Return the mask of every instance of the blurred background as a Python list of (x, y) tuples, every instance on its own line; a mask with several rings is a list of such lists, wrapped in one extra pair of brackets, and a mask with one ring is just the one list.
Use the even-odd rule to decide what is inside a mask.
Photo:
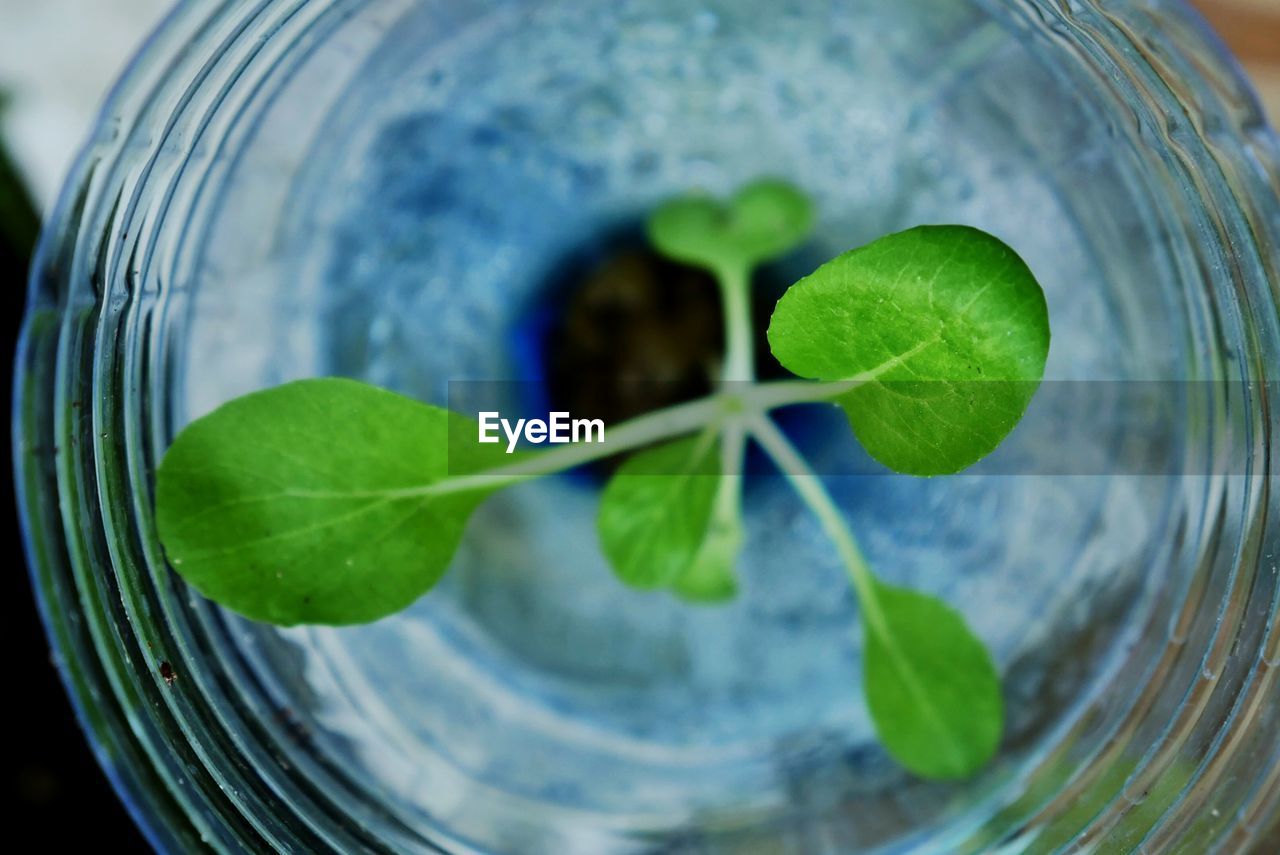
[[(108, 86), (173, 0), (0, 0), (0, 282), (6, 282), (8, 309), (4, 314), (3, 376), (8, 390), (9, 366), (23, 309), (26, 272), (42, 216), (55, 201), (61, 182)], [(56, 851), (104, 844), (124, 853), (149, 849), (116, 799), (84, 740), (52, 666), (22, 559), (16, 559), (7, 575), (3, 626), (8, 642), (13, 723), (2, 763), (11, 839), (41, 841), (41, 848)], [(1274, 124), (1280, 123), (1280, 0), (1200, 0), (1197, 5), (1239, 58), (1255, 84)], [(11, 550), (19, 551), (8, 456), (4, 454), (0, 519), (11, 530)]]

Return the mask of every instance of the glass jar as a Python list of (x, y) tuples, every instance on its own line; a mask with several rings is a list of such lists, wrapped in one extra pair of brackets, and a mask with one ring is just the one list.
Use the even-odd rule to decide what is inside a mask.
[[(1273, 829), (1280, 803), (1280, 632), (1276, 632), (1280, 514), (1274, 499), (1280, 214), (1277, 144), (1234, 64), (1199, 20), (1179, 2), (839, 0), (536, 0), (230, 0), (178, 6), (114, 90), (42, 239), (17, 368), (16, 451), (27, 551), (58, 662), (99, 758), (159, 849), (605, 853), (1244, 851)], [(742, 596), (717, 610), (621, 591), (590, 535), (597, 484), (558, 478), (505, 493), (482, 508), (445, 583), (404, 613), (364, 628), (283, 630), (249, 623), (202, 600), (169, 571), (154, 535), (150, 476), (180, 426), (235, 395), (298, 377), (343, 373), (437, 402), (456, 379), (540, 379), (529, 319), (547, 311), (553, 271), (626, 232), (659, 198), (693, 185), (723, 193), (759, 174), (783, 174), (815, 195), (821, 222), (811, 246), (771, 274), (786, 282), (840, 251), (918, 222), (966, 222), (1007, 237), (1045, 284), (1056, 334), (1047, 379), (1087, 389), (1109, 381), (1173, 383), (1177, 408), (1159, 442), (1136, 438), (1171, 469), (1133, 471), (1118, 464), (933, 479), (831, 474), (830, 485), (883, 576), (946, 597), (992, 648), (1005, 681), (1009, 725), (998, 760), (969, 782), (941, 785), (908, 777), (878, 748), (859, 690), (857, 607), (812, 520), (766, 475), (752, 476)], [(817, 423), (806, 440), (815, 460), (836, 474), (841, 446)], [(1032, 428), (1074, 416), (1043, 393), (1026, 418)]]

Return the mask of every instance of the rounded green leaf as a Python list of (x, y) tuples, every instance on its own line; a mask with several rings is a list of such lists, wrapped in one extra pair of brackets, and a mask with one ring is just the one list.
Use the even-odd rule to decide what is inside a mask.
[(461, 470), (478, 471), (494, 447), (463, 443), (450, 460), (449, 435), (475, 437), (476, 425), (463, 417), (353, 380), (318, 379), (295, 382), (233, 400), (183, 429), (164, 457), (156, 476), (156, 525), (171, 567), (206, 597), (247, 617), (281, 625), (362, 623), (399, 611), (432, 587), (445, 571), (462, 536), (467, 518), (488, 493), (477, 490), (432, 495), (426, 488)]
[(778, 180), (761, 180), (745, 186), (727, 205), (705, 197), (693, 196), (678, 198), (665, 203), (649, 218), (648, 229), (650, 241), (661, 254), (678, 261), (718, 271), (747, 269), (782, 255), (798, 246), (808, 235), (813, 223), (813, 208), (807, 196), (792, 185)]
[(738, 556), (741, 550), (743, 535), (740, 519), (735, 518), (730, 520), (712, 520), (707, 528), (703, 542), (692, 564), (678, 577), (673, 585), (673, 592), (680, 598), (692, 604), (711, 605), (723, 603), (734, 599), (737, 594), (738, 586), (735, 569)]
[(671, 586), (694, 565), (706, 539), (720, 478), (718, 442), (702, 437), (673, 442), (640, 452), (629, 459), (607, 483), (601, 502), (597, 523), (602, 550), (621, 580), (629, 586), (644, 589), (657, 589)]
[(916, 475), (950, 474), (965, 469), (995, 449), (1021, 419), (1042, 378), (1050, 344), (1048, 313), (1042, 289), (1022, 259), (999, 239), (976, 229), (963, 226), (925, 226), (894, 234), (832, 260), (788, 290), (775, 309), (768, 332), (771, 349), (783, 366), (803, 377), (825, 381), (864, 380), (839, 398), (858, 438), (873, 457), (896, 471)]
[(877, 620), (869, 614), (865, 617), (864, 690), (881, 741), (900, 764), (921, 777), (943, 780), (960, 779), (972, 775), (992, 757), (998, 748), (1003, 728), (1003, 703), (1000, 681), (990, 654), (957, 612), (935, 597), (875, 582)]

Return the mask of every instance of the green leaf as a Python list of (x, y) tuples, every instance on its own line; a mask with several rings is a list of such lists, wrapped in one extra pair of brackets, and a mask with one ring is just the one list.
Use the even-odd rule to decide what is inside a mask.
[(855, 433), (871, 455), (894, 470), (918, 476), (959, 472), (993, 451), (1021, 419), (1042, 378), (1051, 338), (1044, 293), (1025, 263), (1008, 246), (989, 234), (965, 226), (924, 226), (891, 235), (834, 259), (789, 289), (776, 306), (768, 332), (771, 349), (783, 366), (805, 378), (832, 381), (860, 379), (867, 381), (839, 397)]
[(690, 196), (674, 199), (661, 206), (649, 219), (648, 231), (651, 242), (660, 253), (674, 260), (720, 272), (728, 270), (746, 270), (766, 261), (779, 257), (798, 246), (809, 234), (813, 223), (813, 207), (804, 193), (788, 183), (766, 179), (746, 185), (726, 206), (708, 197)]
[[(703, 541), (692, 564), (676, 580), (673, 586), (674, 593), (683, 600), (696, 604), (711, 605), (726, 602), (734, 598), (738, 590), (735, 568), (743, 540), (743, 533), (740, 519), (736, 517), (731, 519), (711, 519)], [(720, 489), (726, 489), (727, 481), (722, 478)]]
[(894, 758), (910, 771), (925, 778), (949, 780), (971, 776), (995, 754), (1003, 728), (1003, 703), (999, 678), (989, 653), (957, 612), (936, 598), (878, 582), (874, 583), (876, 605), (865, 604), (864, 690), (881, 740)]
[(277, 624), (351, 624), (372, 621), (404, 608), (433, 586), (445, 571), (460, 540), (469, 515), (491, 491), (477, 490), (433, 494), (425, 489), (453, 474), (478, 471), (510, 460), (495, 446), (460, 442), (449, 452), (449, 435), (477, 436), (477, 425), (462, 416), (348, 379), (320, 379), (295, 382), (233, 400), (182, 430), (156, 472), (156, 525), (172, 567), (206, 597), (248, 617)]
[(720, 479), (718, 443), (712, 436), (705, 435), (662, 445), (633, 455), (611, 478), (603, 493), (597, 523), (603, 552), (624, 584), (645, 590), (670, 587), (695, 564), (706, 538)]

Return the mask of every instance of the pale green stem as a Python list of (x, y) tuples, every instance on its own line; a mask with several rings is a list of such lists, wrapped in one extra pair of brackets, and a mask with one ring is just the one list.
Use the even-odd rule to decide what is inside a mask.
[[(744, 396), (756, 390), (754, 331), (751, 316), (751, 267), (746, 264), (726, 264), (713, 271), (718, 283), (723, 305), (725, 345), (725, 358), (719, 379), (722, 392), (741, 409), (755, 405), (746, 403)], [(722, 423), (721, 444), (721, 461), (722, 479), (713, 511), (715, 521), (721, 525), (739, 527), (746, 439), (741, 413)], [(743, 395), (732, 397), (734, 386), (742, 387)]]
[(820, 479), (811, 469), (803, 456), (769, 418), (757, 415), (748, 424), (752, 436), (764, 448), (815, 515), (824, 530), (835, 545), (856, 592), (869, 627), (883, 638), (888, 638), (887, 625), (877, 594), (875, 576), (837, 506)]
[(397, 492), (406, 496), (450, 493), (476, 489), (492, 489), (518, 482), (557, 473), (658, 442), (688, 434), (710, 425), (729, 421), (728, 415), (736, 412), (743, 417), (760, 414), (774, 408), (796, 404), (822, 402), (860, 385), (866, 380), (853, 380), (834, 383), (817, 383), (806, 381), (780, 381), (766, 384), (748, 383), (738, 395), (728, 391), (645, 415), (605, 430), (603, 442), (575, 443), (529, 457), (507, 466), (468, 476), (455, 476), (431, 485), (408, 488)]
[(829, 401), (876, 379), (870, 371), (856, 378), (830, 382), (817, 382), (801, 380), (788, 380), (748, 384), (739, 394), (746, 411), (759, 413), (791, 405)]
[(741, 515), (741, 500), (743, 487), (746, 443), (746, 433), (744, 424), (740, 416), (735, 415), (724, 422), (721, 436), (722, 440), (721, 455), (722, 482), (716, 497), (716, 504), (713, 512), (715, 521), (724, 525), (737, 526)]
[[(568, 444), (552, 451), (529, 456), (509, 465), (466, 476), (458, 475), (427, 485), (369, 492), (292, 490), (289, 495), (312, 498), (348, 497), (364, 495), (391, 498), (410, 498), (427, 495), (439, 495), (476, 490), (489, 490), (554, 474), (716, 425), (722, 426), (784, 406), (826, 401), (867, 381), (860, 379), (830, 383), (796, 381), (738, 384), (743, 387), (740, 393), (726, 391), (645, 415), (605, 430), (603, 442)], [(726, 457), (726, 472), (731, 459)]]
[(755, 379), (754, 349), (753, 331), (750, 312), (750, 269), (745, 266), (726, 265), (714, 271), (719, 284), (723, 302), (726, 349), (725, 361), (721, 374), (721, 384), (748, 383)]
[[(473, 490), (489, 490), (558, 473), (652, 444), (732, 421), (739, 421), (747, 415), (762, 412), (760, 408), (827, 399), (838, 384), (818, 384), (802, 380), (763, 385), (750, 384), (743, 395), (721, 393), (645, 415), (606, 429), (602, 442), (568, 444), (551, 451), (529, 456), (509, 465), (470, 475), (456, 475), (431, 484), (398, 489), (369, 491), (368, 496), (400, 498), (448, 494)], [(313, 498), (366, 495), (356, 492), (293, 490), (290, 495)], [(757, 405), (753, 392), (758, 389), (768, 392)]]
[(597, 443), (576, 443), (528, 457), (513, 464), (473, 475), (455, 476), (425, 487), (411, 488), (418, 494), (443, 494), (478, 489), (493, 489), (514, 483), (554, 474), (657, 442), (691, 433), (719, 422), (727, 411), (726, 398), (714, 395), (638, 417), (615, 427), (606, 428), (602, 441)]

